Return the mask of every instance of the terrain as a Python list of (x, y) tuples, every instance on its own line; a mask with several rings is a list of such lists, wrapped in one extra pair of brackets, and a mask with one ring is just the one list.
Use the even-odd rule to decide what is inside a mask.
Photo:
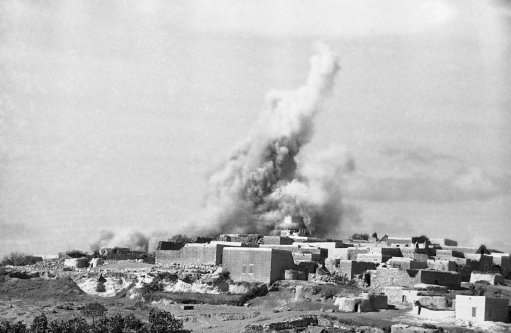
[[(356, 295), (364, 291), (363, 287), (350, 283), (340, 284), (303, 281), (277, 281), (269, 287), (266, 293), (248, 299), (241, 305), (213, 304), (203, 304), (207, 298), (201, 299), (201, 293), (196, 293), (155, 291), (142, 294), (134, 292), (138, 288), (135, 282), (126, 283), (136, 273), (146, 277), (155, 272), (154, 265), (126, 261), (105, 266), (101, 269), (77, 269), (70, 271), (45, 272), (37, 277), (33, 268), (11, 268), (3, 273), (0, 283), (0, 319), (13, 322), (22, 321), (29, 323), (37, 316), (43, 313), (51, 320), (55, 319), (64, 320), (80, 316), (84, 306), (91, 303), (101, 303), (107, 310), (107, 315), (121, 314), (125, 315), (132, 314), (143, 321), (147, 321), (149, 311), (154, 308), (170, 312), (177, 318), (183, 321), (184, 328), (196, 332), (242, 332), (251, 327), (260, 327), (274, 323), (281, 323), (306, 316), (316, 316), (319, 326), (350, 330), (357, 332), (363, 332), (370, 329), (374, 332), (387, 332), (391, 326), (398, 323), (435, 328), (439, 327), (448, 332), (509, 332), (509, 325), (499, 324), (488, 324), (476, 327), (458, 327), (453, 315), (449, 317), (430, 318), (417, 316), (413, 309), (405, 307), (384, 309), (376, 312), (352, 313), (339, 312), (334, 303), (334, 296)], [(108, 282), (113, 279), (125, 279), (114, 292), (107, 288), (106, 293), (88, 293), (83, 290), (86, 279), (97, 281), (98, 275), (105, 276)], [(483, 286), (478, 286), (491, 294), (506, 292), (510, 287)], [(301, 288), (301, 296), (297, 297), (297, 287)], [(187, 298), (182, 295), (194, 295)]]

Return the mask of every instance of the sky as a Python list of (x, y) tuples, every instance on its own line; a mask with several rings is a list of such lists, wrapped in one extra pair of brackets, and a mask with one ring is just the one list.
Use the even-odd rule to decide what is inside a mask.
[(46, 255), (70, 248), (86, 248), (103, 230), (178, 233), (201, 214), (208, 176), (246, 136), (262, 111), (267, 93), (275, 89), (293, 89), (304, 82), (315, 43), (322, 40), (338, 54), (341, 67), (335, 87), (323, 111), (315, 119), (314, 136), (303, 152), (305, 156), (330, 149), (342, 149), (353, 159), (355, 169), (343, 176), (343, 203), (349, 208), (340, 224), (339, 238), (357, 231), (386, 233), (397, 236), (416, 234), (451, 238), (473, 247), (482, 243), (510, 252), (511, 180), (511, 44), (511, 4), (506, 1), (425, 0), (297, 1), (286, 0), (152, 1), (117, 0), (101, 1), (41, 1), (7, 0), (0, 2), (0, 255), (15, 250)]

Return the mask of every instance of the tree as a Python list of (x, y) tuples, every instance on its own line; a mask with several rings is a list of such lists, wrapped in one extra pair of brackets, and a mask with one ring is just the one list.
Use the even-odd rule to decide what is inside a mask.
[(377, 241), (378, 241), (378, 234), (376, 232), (372, 232), (374, 233), (370, 236), (373, 238)]
[(477, 250), (476, 253), (479, 254), (490, 254), (490, 252), (488, 248), (483, 244), (481, 244)]
[(95, 321), (95, 317), (100, 317), (104, 315), (105, 314), (107, 310), (102, 304), (96, 302), (94, 303), (90, 303), (85, 306), (81, 311), (83, 315), (88, 317), (92, 317), (93, 324), (93, 326)]

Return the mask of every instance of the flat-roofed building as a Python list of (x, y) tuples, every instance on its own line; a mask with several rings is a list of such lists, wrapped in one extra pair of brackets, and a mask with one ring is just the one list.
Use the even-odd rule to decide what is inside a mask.
[(387, 261), (387, 266), (389, 267), (393, 267), (398, 268), (402, 270), (413, 269), (420, 269), (425, 268), (427, 267), (427, 263), (423, 261), (418, 261), (410, 258), (404, 257), (393, 257)]
[(362, 253), (367, 253), (369, 252), (369, 248), (359, 247), (349, 247), (347, 248), (341, 248), (329, 249), (328, 254), (328, 258), (346, 260), (356, 260), (357, 254)]
[(413, 247), (412, 237), (388, 237), (386, 240), (387, 245), (391, 247)]
[(181, 264), (186, 265), (199, 265), (203, 264), (210, 265), (220, 265), (222, 262), (222, 249), (227, 246), (222, 244), (196, 243), (188, 243), (178, 250), (157, 250), (155, 253), (155, 260), (156, 264), (163, 265)]
[(234, 281), (261, 282), (266, 283), (271, 283), (277, 280), (284, 279), (284, 272), (288, 269), (293, 269), (296, 267), (291, 252), (283, 250), (262, 247), (258, 248), (232, 247), (226, 247), (223, 251), (223, 260), (222, 267), (230, 273), (230, 278)]
[(455, 304), (456, 319), (464, 320), (472, 322), (494, 321), (503, 322), (509, 322), (509, 309), (508, 300), (504, 298), (492, 298), (484, 296), (456, 295), (456, 306)]
[(433, 238), (429, 240), (434, 245), (438, 245), (442, 247), (449, 246), (457, 246), (458, 244), (458, 242), (454, 240), (446, 238)]

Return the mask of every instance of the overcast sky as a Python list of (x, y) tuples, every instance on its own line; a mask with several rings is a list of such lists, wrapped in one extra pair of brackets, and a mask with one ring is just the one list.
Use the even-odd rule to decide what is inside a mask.
[(331, 100), (315, 122), (315, 133), (306, 153), (341, 147), (355, 160), (355, 170), (347, 176), (343, 191), (344, 202), (354, 208), (342, 225), (340, 237), (356, 231), (378, 231), (395, 235), (424, 234), (457, 239), (469, 245), (485, 244), (509, 250), (511, 199), (511, 8), (506, 1), (375, 0), (341, 1), (302, 0), (216, 1), (34, 1), (4, 0), (0, 5), (0, 255), (13, 249), (47, 254), (70, 247), (86, 247), (101, 230), (179, 231), (202, 207), (207, 175), (244, 139), (264, 104), (265, 94), (272, 89), (289, 89), (300, 85), (306, 76), (313, 45), (318, 39), (328, 43), (340, 58), (341, 69)]

